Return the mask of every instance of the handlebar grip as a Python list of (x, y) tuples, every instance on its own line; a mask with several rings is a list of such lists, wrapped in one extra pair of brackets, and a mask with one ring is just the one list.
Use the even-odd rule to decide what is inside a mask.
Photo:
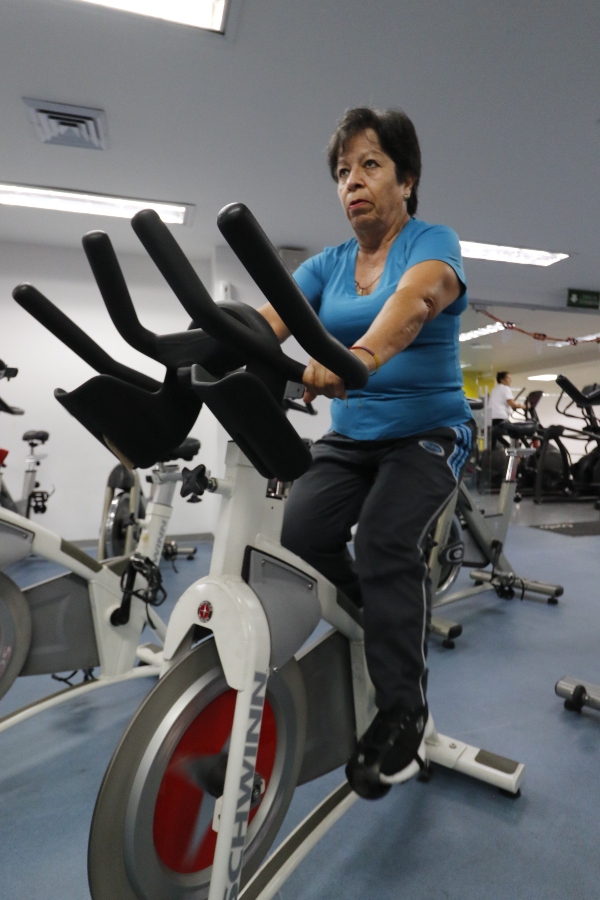
[(556, 382), (559, 387), (580, 407), (587, 407), (600, 404), (600, 390), (594, 391), (588, 395), (583, 394), (565, 375), (557, 375)]
[(17, 286), (12, 293), (16, 302), (99, 374), (110, 375), (128, 383), (153, 392), (160, 390), (160, 384), (153, 379), (114, 360), (67, 316), (31, 284), (24, 283)]
[(107, 234), (101, 231), (92, 231), (83, 236), (82, 243), (89, 263), (103, 299), (113, 323), (123, 338), (135, 349), (152, 358), (161, 361), (159, 357), (157, 335), (142, 326), (137, 316), (122, 272), (111, 242)]
[(226, 315), (214, 302), (174, 237), (155, 211), (149, 209), (138, 212), (132, 219), (132, 228), (170, 287), (194, 322), (213, 338), (235, 347), (242, 352), (265, 362), (290, 379), (300, 381), (305, 367), (284, 355), (274, 339), (272, 344), (231, 316)]
[(285, 267), (277, 252), (252, 214), (243, 203), (233, 203), (223, 208), (217, 218), (218, 227), (238, 258), (294, 336), (308, 354), (343, 379), (349, 388), (362, 388), (368, 380), (368, 371), (364, 364), (326, 330), (298, 286)]

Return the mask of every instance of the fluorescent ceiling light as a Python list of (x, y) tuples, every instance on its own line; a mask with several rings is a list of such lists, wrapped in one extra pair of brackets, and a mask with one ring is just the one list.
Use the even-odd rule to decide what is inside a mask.
[(576, 340), (581, 341), (591, 341), (600, 338), (600, 333), (595, 333), (593, 334), (585, 335), (578, 338), (576, 338)]
[(223, 33), (226, 8), (226, 0), (82, 0), (93, 4), (155, 18), (212, 31)]
[(528, 380), (533, 381), (543, 381), (541, 382), (550, 381), (555, 381), (557, 377), (557, 374), (542, 374), (540, 375), (532, 376), (528, 376)]
[(472, 365), (471, 363), (461, 362), (460, 364), (460, 368), (463, 369), (469, 368), (473, 366)]
[(8, 184), (0, 184), (0, 204), (5, 205), (106, 216), (131, 219), (138, 211), (148, 208), (154, 209), (166, 224), (183, 224), (189, 219), (193, 207), (183, 204), (168, 203), (111, 196)]
[(544, 251), (487, 244), (474, 242), (460, 241), (461, 248), (463, 257), (481, 259), (491, 261), (500, 261), (527, 265), (548, 266), (568, 257), (568, 254), (560, 253), (552, 253)]
[(459, 334), (459, 341), (463, 342), (468, 341), (504, 330), (504, 325), (498, 322), (467, 332)]

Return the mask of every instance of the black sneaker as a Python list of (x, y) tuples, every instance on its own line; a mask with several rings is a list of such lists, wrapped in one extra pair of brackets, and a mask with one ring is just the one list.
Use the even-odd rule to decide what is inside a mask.
[(360, 741), (346, 768), (347, 779), (357, 794), (368, 799), (374, 799), (384, 795), (392, 784), (400, 783), (416, 775), (427, 767), (424, 758), (424, 747), (427, 729), (430, 719), (427, 706), (416, 711), (395, 709), (387, 712), (379, 711)]
[(396, 784), (416, 775), (426, 767), (425, 761), (424, 746), (430, 719), (427, 707), (416, 711), (403, 711), (381, 714), (390, 730), (391, 747), (385, 754), (380, 769), (380, 781), (385, 784)]

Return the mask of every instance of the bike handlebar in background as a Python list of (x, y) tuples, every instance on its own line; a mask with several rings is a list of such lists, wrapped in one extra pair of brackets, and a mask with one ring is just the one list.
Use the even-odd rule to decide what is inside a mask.
[(556, 379), (557, 385), (575, 402), (578, 407), (588, 407), (600, 404), (600, 388), (586, 395), (581, 391), (564, 375), (558, 375)]
[(368, 371), (363, 363), (325, 329), (317, 315), (290, 274), (273, 246), (253, 215), (243, 203), (233, 203), (223, 208), (217, 216), (218, 227), (236, 255), (296, 339), (308, 354), (342, 378), (348, 387), (356, 389), (364, 386), (368, 379)]

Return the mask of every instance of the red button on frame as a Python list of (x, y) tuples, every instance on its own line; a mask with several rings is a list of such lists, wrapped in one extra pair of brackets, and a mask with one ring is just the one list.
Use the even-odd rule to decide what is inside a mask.
[(198, 616), (201, 622), (206, 623), (212, 618), (213, 610), (212, 604), (208, 601), (203, 601), (200, 605), (198, 609)]

